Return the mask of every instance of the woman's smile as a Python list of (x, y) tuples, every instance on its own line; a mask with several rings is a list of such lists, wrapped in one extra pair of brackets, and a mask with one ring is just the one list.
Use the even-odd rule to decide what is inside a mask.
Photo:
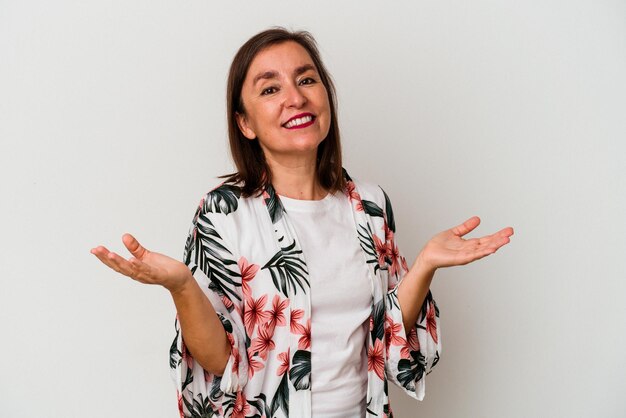
[(288, 129), (301, 129), (307, 127), (311, 125), (315, 122), (315, 116), (312, 114), (307, 112), (296, 115), (288, 120), (283, 126)]

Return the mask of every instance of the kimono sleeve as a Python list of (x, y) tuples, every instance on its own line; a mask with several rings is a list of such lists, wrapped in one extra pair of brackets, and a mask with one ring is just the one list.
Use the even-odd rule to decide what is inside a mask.
[(430, 289), (422, 305), (416, 322), (409, 331), (405, 329), (398, 296), (398, 287), (408, 271), (406, 260), (398, 248), (395, 239), (395, 223), (391, 203), (386, 193), (383, 191), (385, 199), (384, 220), (385, 237), (388, 250), (388, 291), (385, 306), (386, 313), (385, 321), (387, 354), (386, 369), (388, 378), (410, 396), (419, 400), (423, 400), (425, 393), (425, 377), (438, 362), (441, 349), (439, 310)]
[(205, 370), (194, 359), (185, 344), (177, 316), (175, 323), (176, 336), (170, 349), (170, 366), (178, 397), (178, 405), (181, 417), (194, 416), (212, 416), (215, 411), (220, 416), (233, 405), (238, 393), (242, 391), (248, 380), (248, 363), (246, 349), (246, 335), (242, 320), (241, 276), (235, 251), (218, 230), (219, 217), (205, 211), (203, 200), (197, 210), (186, 241), (184, 253), (184, 261), (191, 271), (195, 279), (215, 309), (223, 325), (231, 346), (231, 351), (223, 376), (217, 376)]

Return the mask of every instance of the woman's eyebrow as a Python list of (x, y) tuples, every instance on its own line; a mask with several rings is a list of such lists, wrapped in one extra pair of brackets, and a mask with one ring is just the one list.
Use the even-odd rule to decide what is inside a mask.
[(311, 70), (315, 71), (316, 70), (314, 65), (310, 64), (306, 64), (299, 67), (294, 70), (294, 75), (299, 75), (304, 73), (307, 71)]
[[(277, 71), (266, 71), (256, 75), (253, 80), (253, 87), (259, 81), (263, 79), (271, 79), (279, 77)], [(306, 64), (296, 68), (294, 71), (294, 75), (299, 75), (304, 73), (307, 71), (311, 70), (315, 71), (316, 69), (314, 65), (310, 64)]]
[(268, 79), (277, 78), (278, 74), (274, 71), (266, 71), (262, 73), (260, 73), (254, 77), (253, 82), (253, 87), (260, 80), (264, 79)]

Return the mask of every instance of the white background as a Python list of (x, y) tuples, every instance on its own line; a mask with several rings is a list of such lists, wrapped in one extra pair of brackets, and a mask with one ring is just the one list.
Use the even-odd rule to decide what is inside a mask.
[(512, 225), (516, 232), (510, 245), (473, 265), (438, 271), (432, 288), (442, 312), (443, 358), (427, 380), (426, 399), (419, 404), (392, 387), (392, 406), (397, 417), (626, 417), (626, 256), (626, 2), (598, 0), (339, 2), (300, 2), (118, 1), (0, 1), (0, 269), (0, 417), (176, 417), (176, 398), (168, 367), (168, 349), (174, 335), (174, 309), (167, 291), (136, 283), (104, 267), (88, 250), (100, 243), (123, 252), (122, 233), (132, 232), (149, 248), (180, 258), (197, 201), (232, 167), (226, 146), (225, 81), (232, 56), (246, 39), (273, 24), (311, 31), (319, 42), (322, 55), (337, 84), (346, 167), (353, 176), (383, 185), (394, 203), (400, 247), (410, 262), (431, 236), (476, 214), (484, 220), (474, 236)]

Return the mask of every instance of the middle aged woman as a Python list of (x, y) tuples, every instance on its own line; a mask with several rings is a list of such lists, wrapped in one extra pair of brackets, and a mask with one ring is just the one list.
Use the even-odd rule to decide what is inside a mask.
[(117, 271), (142, 282), (164, 285), (171, 293), (177, 308), (176, 338), (171, 348), (170, 363), (177, 386), (181, 416), (258, 417), (337, 417), (392, 416), (387, 390), (388, 378), (415, 399), (423, 399), (425, 376), (438, 361), (441, 345), (438, 308), (428, 289), (437, 268), (466, 264), (491, 254), (510, 241), (512, 227), (482, 238), (462, 239), (481, 222), (477, 216), (436, 235), (425, 245), (410, 268), (397, 248), (392, 206), (384, 190), (372, 183), (353, 179), (342, 166), (334, 87), (310, 34), (276, 28), (257, 33), (240, 48), (231, 65), (228, 84), (228, 110), (230, 145), (237, 171), (203, 197), (194, 217), (185, 247), (184, 263), (146, 249), (127, 233), (122, 240), (133, 256), (129, 261), (101, 247), (91, 250), (98, 258)]

